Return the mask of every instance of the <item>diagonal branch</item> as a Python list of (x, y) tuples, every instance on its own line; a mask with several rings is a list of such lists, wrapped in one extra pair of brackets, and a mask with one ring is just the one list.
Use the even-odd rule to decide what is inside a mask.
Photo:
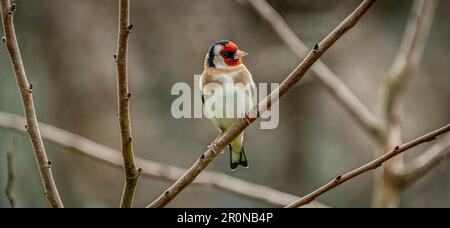
[[(339, 25), (320, 43), (316, 44), (314, 48), (296, 68), (271, 94), (258, 104), (258, 110), (254, 110), (253, 112), (263, 113), (270, 108), (272, 103), (278, 101), (279, 97), (281, 97), (301, 79), (309, 68), (344, 34), (354, 26), (373, 4), (376, 0), (365, 0)], [(230, 131), (218, 138), (206, 152), (200, 156), (200, 157), (189, 170), (160, 196), (147, 207), (163, 207), (166, 205), (173, 199), (185, 188), (194, 181), (194, 180), (212, 161), (218, 154), (215, 152), (221, 151), (234, 139), (251, 124), (258, 118), (254, 118), (247, 117), (242, 119), (242, 121), (234, 125), (234, 126)]]
[(10, 144), (9, 147), (7, 154), (7, 161), (8, 175), (6, 187), (5, 192), (8, 199), (12, 208), (16, 208), (17, 206), (14, 193), (13, 191), (13, 187), (15, 179), (14, 170), (14, 164), (13, 160), (17, 145), (17, 141), (13, 139)]
[(7, 47), (18, 85), (21, 96), (26, 118), (26, 124), (27, 132), (30, 138), (45, 190), (45, 194), (51, 206), (59, 208), (63, 207), (63, 204), (61, 200), (52, 174), (50, 162), (47, 157), (45, 149), (38, 125), (32, 94), (32, 86), (28, 81), (17, 41), (13, 20), (13, 14), (16, 6), (11, 4), (9, 0), (1, 0), (1, 10), (4, 33), (4, 41)]
[(135, 192), (140, 173), (140, 169), (138, 170), (135, 163), (133, 150), (130, 121), (129, 103), (130, 95), (128, 85), (127, 57), (129, 33), (131, 32), (132, 26), (129, 22), (129, 11), (130, 5), (129, 0), (119, 0), (119, 24), (118, 43), (116, 60), (117, 66), (118, 100), (118, 110), (121, 140), (121, 150), (123, 158), (126, 179), (122, 195), (121, 203), (121, 207), (131, 208), (132, 206)]
[[(378, 119), (352, 92), (339, 77), (320, 60), (318, 60), (311, 68), (312, 71), (317, 78), (321, 83), (333, 96), (369, 134), (377, 139), (380, 139), (382, 132), (382, 125)], [(265, 19), (277, 34), (298, 57), (302, 58), (308, 54), (309, 49), (288, 25), (277, 11), (271, 7), (269, 3), (265, 0), (247, 0), (251, 7), (264, 19)]]
[[(266, 203), (277, 207), (286, 205), (294, 200), (298, 199), (298, 196), (279, 191), (270, 187), (245, 181), (219, 172), (209, 171), (205, 171), (192, 183), (203, 186), (208, 186), (220, 189)], [(39, 123), (43, 138), (49, 141), (62, 146), (73, 149), (72, 151), (77, 152), (92, 159), (117, 168), (123, 168), (123, 163), (121, 153), (116, 150), (97, 143), (91, 140), (44, 123)], [(174, 166), (160, 163), (136, 157), (136, 162), (139, 167), (142, 167), (142, 175), (148, 177), (171, 181), (175, 181), (187, 170)], [(4, 127), (19, 132), (26, 132), (22, 125), (26, 120), (22, 117), (6, 113), (0, 111), (0, 127)], [(312, 206), (317, 207), (328, 207), (315, 201)]]
[(319, 188), (311, 193), (292, 203), (286, 207), (291, 208), (299, 207), (303, 205), (307, 204), (321, 195), (327, 192), (345, 182), (368, 171), (373, 170), (381, 166), (385, 162), (390, 159), (408, 150), (409, 149), (426, 142), (434, 141), (438, 136), (450, 131), (450, 124), (449, 124), (437, 130), (436, 130), (411, 141), (400, 146), (397, 146), (389, 152), (378, 158), (354, 170), (343, 175), (337, 177), (325, 185)]
[(433, 145), (427, 150), (406, 165), (401, 175), (401, 187), (403, 188), (408, 186), (412, 184), (421, 177), (430, 171), (443, 161), (446, 159), (450, 158), (450, 137), (446, 137)]

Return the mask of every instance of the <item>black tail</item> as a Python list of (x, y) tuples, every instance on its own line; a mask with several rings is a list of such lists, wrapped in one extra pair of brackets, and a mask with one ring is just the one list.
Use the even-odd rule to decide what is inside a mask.
[(248, 168), (248, 164), (244, 149), (243, 146), (240, 152), (233, 151), (233, 149), (230, 144), (229, 146), (230, 152), (230, 167), (232, 171), (236, 170), (240, 164), (242, 166), (245, 168)]

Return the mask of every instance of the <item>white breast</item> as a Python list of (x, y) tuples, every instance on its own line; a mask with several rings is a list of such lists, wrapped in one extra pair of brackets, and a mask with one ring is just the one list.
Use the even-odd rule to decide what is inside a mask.
[(205, 102), (205, 112), (209, 118), (217, 118), (234, 119), (243, 118), (246, 112), (250, 111), (252, 107), (252, 101), (249, 90), (249, 86), (245, 86), (241, 84), (237, 84), (235, 85), (233, 81), (228, 82), (228, 80), (223, 77), (222, 81), (226, 81), (220, 86), (215, 88), (213, 92), (209, 90), (208, 94), (213, 94), (211, 95), (206, 95), (207, 98)]

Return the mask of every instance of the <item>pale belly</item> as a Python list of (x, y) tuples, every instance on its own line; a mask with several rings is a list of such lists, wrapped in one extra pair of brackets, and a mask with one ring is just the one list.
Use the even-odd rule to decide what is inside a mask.
[(244, 117), (246, 113), (250, 111), (252, 107), (252, 100), (249, 92), (248, 92), (242, 87), (234, 86), (230, 83), (229, 85), (223, 86), (221, 90), (216, 90), (212, 96), (206, 96), (204, 108), (206, 116), (211, 120), (216, 128), (222, 131), (226, 131), (230, 129), (234, 124)]

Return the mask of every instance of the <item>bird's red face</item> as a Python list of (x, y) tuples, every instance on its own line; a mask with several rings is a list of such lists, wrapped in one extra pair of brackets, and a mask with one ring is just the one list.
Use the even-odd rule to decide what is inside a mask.
[(207, 57), (207, 64), (211, 67), (219, 69), (227, 69), (232, 68), (238, 66), (242, 64), (242, 58), (249, 53), (239, 50), (239, 47), (233, 42), (227, 40), (223, 40), (217, 42), (213, 44), (208, 52)]
[(232, 42), (229, 42), (224, 45), (223, 46), (220, 52), (220, 54), (224, 59), (225, 64), (226, 64), (231, 67), (237, 66), (241, 64), (242, 64), (242, 57), (246, 56), (248, 54), (247, 53), (240, 50), (236, 44)]

